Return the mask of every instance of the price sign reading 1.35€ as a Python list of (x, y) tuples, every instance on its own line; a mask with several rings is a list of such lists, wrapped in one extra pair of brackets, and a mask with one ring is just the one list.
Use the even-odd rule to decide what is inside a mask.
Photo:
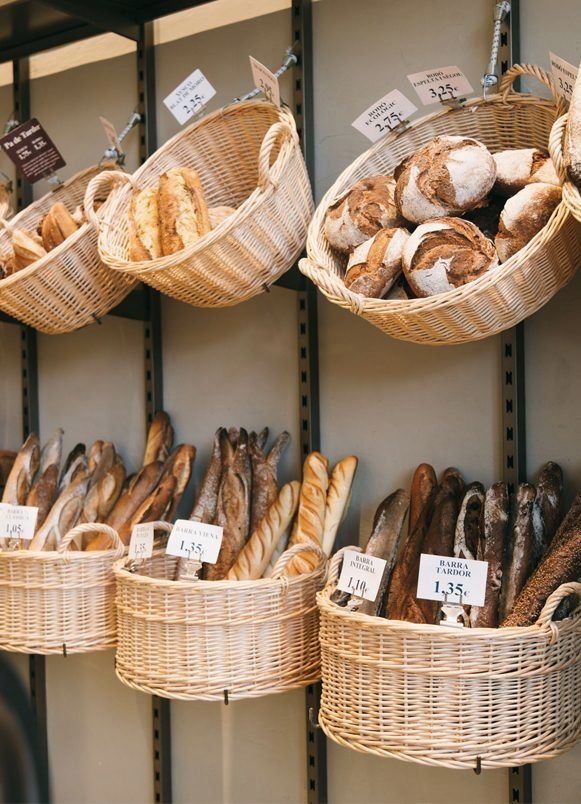
[(174, 525), (169, 537), (166, 550), (167, 554), (212, 564), (216, 563), (219, 554), (223, 533), (223, 527), (187, 520), (177, 520)]
[(33, 506), (21, 506), (4, 503), (0, 503), (0, 538), (5, 538), (21, 540), (31, 540), (34, 536), (38, 512), (38, 508)]
[(197, 69), (189, 76), (171, 93), (165, 98), (163, 102), (176, 119), (182, 125), (203, 108), (217, 92), (200, 70)]
[(151, 557), (153, 552), (154, 538), (154, 528), (152, 523), (143, 523), (133, 526), (132, 531), (128, 554), (129, 559), (142, 560)]
[(393, 90), (363, 112), (351, 125), (373, 142), (377, 141), (386, 135), (414, 113), (418, 109), (398, 90)]
[(376, 599), (386, 564), (386, 560), (369, 555), (347, 550), (344, 554), (342, 567), (337, 586), (340, 591), (349, 592), (372, 602)]
[(262, 92), (266, 100), (280, 107), (281, 103), (279, 83), (277, 77), (266, 67), (252, 56), (249, 56), (252, 74), (255, 87)]
[(450, 66), (411, 74), (407, 76), (423, 104), (427, 105), (463, 97), (473, 92), (473, 88), (459, 68), (455, 66)]
[(573, 89), (578, 73), (578, 68), (551, 52), (549, 52), (551, 68), (557, 91), (566, 101), (570, 102), (572, 97)]
[(428, 554), (421, 554), (416, 598), (442, 601), (446, 600), (450, 603), (460, 603), (468, 605), (482, 606), (485, 601), (488, 562), (447, 557)]

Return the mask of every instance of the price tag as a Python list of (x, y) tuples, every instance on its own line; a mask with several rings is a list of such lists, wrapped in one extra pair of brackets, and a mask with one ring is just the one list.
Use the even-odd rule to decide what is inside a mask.
[(277, 77), (266, 67), (252, 56), (249, 56), (250, 63), (253, 80), (256, 88), (260, 90), (268, 101), (280, 107), (281, 103), (279, 83)]
[(152, 523), (141, 523), (133, 527), (129, 546), (128, 557), (131, 559), (142, 560), (151, 557), (153, 552), (154, 538), (154, 529)]
[(29, 541), (34, 537), (38, 512), (38, 508), (33, 506), (21, 506), (4, 503), (0, 503), (0, 538), (5, 538), (23, 540)]
[(488, 562), (446, 557), (428, 554), (421, 554), (416, 598), (444, 601), (446, 594), (448, 603), (461, 603), (467, 605), (483, 606), (485, 598)]
[(121, 146), (119, 141), (117, 132), (114, 125), (110, 121), (103, 117), (99, 115), (99, 120), (104, 130), (109, 146), (119, 152), (121, 151)]
[(223, 527), (211, 525), (189, 520), (176, 520), (167, 543), (166, 554), (177, 556), (212, 564), (216, 563), (219, 554), (223, 533)]
[(393, 90), (364, 111), (351, 125), (373, 142), (377, 141), (386, 135), (418, 109), (398, 90)]
[(383, 559), (369, 555), (347, 550), (344, 554), (342, 568), (337, 587), (341, 591), (348, 592), (373, 602), (377, 596), (386, 563)]
[(165, 98), (163, 102), (179, 123), (183, 124), (202, 109), (217, 92), (200, 70), (198, 68), (189, 76)]
[(463, 97), (473, 92), (473, 89), (466, 77), (457, 66), (450, 66), (411, 74), (407, 77), (424, 105), (431, 104)]
[(570, 102), (572, 97), (573, 89), (578, 73), (578, 68), (551, 52), (549, 52), (551, 68), (558, 93), (567, 101)]
[(63, 167), (67, 164), (53, 142), (36, 118), (32, 118), (14, 129), (8, 134), (0, 138), (0, 145), (21, 172), (28, 182), (34, 183), (53, 174), (55, 170)]

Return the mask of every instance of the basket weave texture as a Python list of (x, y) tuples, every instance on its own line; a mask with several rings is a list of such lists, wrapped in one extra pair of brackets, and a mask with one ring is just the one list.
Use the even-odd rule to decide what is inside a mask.
[[(97, 233), (93, 223), (85, 223), (65, 241), (29, 266), (14, 273), (0, 281), (0, 310), (44, 333), (55, 334), (70, 332), (91, 323), (108, 312), (128, 294), (136, 283), (135, 279), (109, 271), (99, 258), (97, 247)], [(12, 253), (10, 230), (19, 227), (33, 232), (42, 218), (56, 202), (60, 201), (72, 212), (83, 200), (89, 180), (102, 171), (99, 167), (91, 167), (77, 174), (40, 199), (34, 202), (8, 222), (3, 220), (4, 229), (0, 231), (0, 257), (5, 258)]]
[[(126, 186), (118, 190), (100, 222), (99, 250), (103, 261), (119, 275), (138, 278), (165, 294), (194, 306), (205, 307), (231, 306), (254, 296), (266, 289), (293, 265), (303, 249), (313, 209), (312, 193), (293, 117), (289, 111), (262, 101), (251, 101), (232, 105), (207, 116), (185, 129), (167, 142), (130, 178), (125, 175)], [(199, 174), (208, 207), (224, 205), (237, 208), (235, 212), (199, 241), (176, 254), (141, 262), (129, 261), (128, 209), (133, 187), (144, 188), (156, 185), (161, 174), (173, 167), (190, 167)], [(114, 172), (97, 178), (89, 186), (85, 201), (87, 215), (91, 216), (94, 193), (106, 183), (119, 177)]]
[(167, 698), (187, 700), (223, 700), (226, 690), (229, 699), (249, 698), (285, 691), (312, 683), (320, 678), (320, 658), (316, 593), (324, 585), (326, 566), (324, 554), (315, 547), (320, 563), (314, 571), (293, 578), (278, 577), (290, 557), (308, 547), (298, 545), (282, 555), (271, 578), (252, 581), (174, 581), (178, 559), (159, 550), (146, 560), (142, 575), (128, 571), (131, 562), (125, 559), (116, 563), (118, 634), (116, 671), (119, 678), (132, 688)]
[[(74, 528), (63, 538), (58, 551), (37, 551), (21, 550), (0, 552), (0, 650), (48, 655), (92, 652), (113, 648), (116, 643), (116, 627), (113, 565), (123, 553), (124, 547), (115, 531), (104, 524), (83, 524)], [(114, 539), (115, 547), (111, 550), (87, 552), (67, 549), (74, 538), (93, 532), (105, 532)]]
[(307, 245), (308, 258), (301, 261), (300, 268), (319, 288), (330, 301), (364, 318), (387, 334), (399, 339), (430, 345), (454, 344), (482, 339), (511, 327), (536, 311), (570, 280), (581, 261), (581, 231), (563, 201), (556, 209), (545, 227), (522, 249), (498, 268), (455, 290), (427, 298), (407, 300), (368, 299), (347, 289), (343, 283), (344, 261), (330, 248), (323, 230), (328, 207), (357, 181), (367, 176), (379, 174), (390, 175), (403, 159), (437, 136), (456, 135), (477, 138), (493, 151), (511, 148), (547, 147), (551, 128), (557, 115), (563, 112), (562, 100), (551, 101), (511, 91), (512, 82), (521, 75), (534, 75), (554, 92), (553, 80), (538, 67), (516, 65), (504, 76), (499, 95), (471, 100), (459, 109), (444, 109), (413, 122), (403, 133), (392, 133), (365, 152), (343, 172), (321, 201), (310, 224)]
[(567, 178), (564, 166), (563, 140), (568, 120), (568, 114), (565, 114), (556, 121), (552, 129), (549, 144), (549, 148), (552, 159), (559, 174), (563, 181), (563, 201), (567, 208), (577, 221), (581, 222), (581, 191)]
[(479, 757), (483, 768), (512, 766), (551, 758), (571, 748), (581, 738), (581, 653), (578, 648), (581, 631), (581, 607), (569, 619), (552, 623), (551, 618), (562, 597), (581, 592), (581, 583), (564, 584), (550, 596), (536, 624), (525, 628), (497, 628), (461, 629), (432, 625), (420, 625), (349, 612), (333, 603), (329, 597), (336, 586), (343, 550), (332, 558), (327, 588), (318, 595), (323, 686), (319, 722), (326, 734), (336, 742), (362, 752), (436, 766), (455, 768), (475, 768)]

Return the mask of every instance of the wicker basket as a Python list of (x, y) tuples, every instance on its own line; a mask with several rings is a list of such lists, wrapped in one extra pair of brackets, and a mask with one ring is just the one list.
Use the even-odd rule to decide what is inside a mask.
[[(57, 551), (34, 551), (24, 550), (0, 552), (0, 650), (39, 654), (65, 654), (90, 652), (113, 648), (116, 643), (116, 629), (113, 564), (123, 554), (124, 548), (115, 530), (103, 524), (83, 524), (74, 528), (65, 535)], [(114, 549), (90, 552), (67, 550), (73, 539), (87, 532), (107, 532), (115, 542)]]
[(546, 147), (555, 117), (563, 111), (562, 100), (551, 101), (511, 91), (512, 82), (520, 75), (534, 75), (554, 92), (553, 80), (537, 67), (517, 65), (508, 71), (500, 87), (501, 93), (486, 100), (475, 98), (459, 109), (443, 109), (413, 123), (402, 133), (393, 133), (363, 154), (343, 172), (321, 201), (310, 224), (307, 245), (308, 260), (301, 260), (300, 270), (314, 281), (330, 301), (361, 316), (387, 334), (399, 339), (430, 345), (461, 343), (481, 339), (509, 328), (536, 311), (570, 280), (581, 261), (581, 233), (564, 203), (559, 204), (545, 227), (521, 250), (497, 269), (458, 289), (429, 298), (393, 301), (366, 298), (347, 289), (343, 283), (344, 261), (330, 249), (323, 230), (327, 208), (346, 190), (363, 177), (376, 174), (390, 174), (403, 159), (436, 136), (453, 134), (475, 137), (493, 151), (521, 147)]
[[(116, 671), (122, 682), (135, 689), (172, 699), (213, 701), (254, 697), (285, 691), (312, 683), (320, 678), (320, 654), (317, 636), (318, 616), (315, 597), (324, 582), (326, 567), (325, 555), (319, 549), (296, 545), (281, 556), (271, 578), (252, 581), (174, 581), (178, 559), (158, 550), (145, 563), (143, 575), (131, 572), (131, 563), (127, 558), (116, 562), (118, 635)], [(290, 557), (304, 550), (314, 550), (320, 558), (319, 567), (310, 573), (290, 578), (278, 577)]]
[(553, 162), (563, 182), (563, 202), (577, 221), (581, 222), (581, 191), (567, 178), (563, 158), (563, 140), (568, 120), (568, 114), (565, 114), (556, 121), (552, 129), (549, 144), (549, 148)]
[[(250, 101), (226, 107), (193, 124), (167, 142), (130, 178), (121, 173), (127, 184), (114, 197), (101, 222), (99, 249), (103, 261), (120, 275), (139, 278), (165, 294), (192, 305), (202, 307), (232, 306), (263, 291), (292, 266), (303, 249), (313, 209), (312, 195), (294, 121), (289, 111), (262, 101)], [(224, 205), (235, 207), (236, 211), (195, 244), (173, 255), (147, 261), (129, 262), (128, 207), (133, 187), (143, 188), (156, 185), (162, 173), (176, 166), (186, 166), (198, 171), (209, 207)], [(120, 177), (114, 172), (97, 178), (89, 185), (85, 202), (88, 217), (92, 215), (93, 196), (109, 181)]]
[(349, 612), (330, 601), (342, 562), (342, 550), (332, 559), (328, 585), (318, 596), (322, 661), (323, 690), (319, 721), (326, 734), (340, 744), (362, 752), (430, 765), (454, 768), (503, 767), (546, 760), (571, 748), (581, 737), (581, 653), (578, 648), (581, 631), (581, 607), (567, 620), (552, 623), (551, 618), (561, 598), (573, 593), (581, 594), (581, 583), (564, 584), (550, 596), (536, 624), (525, 628), (502, 628), (458, 629), (432, 625), (420, 625)]
[[(0, 310), (42, 332), (53, 334), (69, 332), (93, 322), (108, 312), (125, 297), (136, 283), (134, 279), (109, 271), (99, 258), (97, 248), (97, 233), (92, 223), (85, 223), (72, 235), (42, 258), (0, 281)], [(70, 211), (82, 204), (88, 181), (102, 170), (98, 167), (91, 167), (79, 173), (23, 210), (8, 222), (2, 221), (4, 230), (0, 232), (0, 258), (6, 258), (12, 251), (10, 230), (17, 228), (35, 230), (40, 220), (55, 202), (62, 201)]]

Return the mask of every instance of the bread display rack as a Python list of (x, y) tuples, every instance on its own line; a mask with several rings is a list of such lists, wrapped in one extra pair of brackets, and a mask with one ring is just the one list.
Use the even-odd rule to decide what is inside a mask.
[[(116, 631), (113, 564), (123, 554), (124, 548), (115, 530), (104, 524), (87, 523), (75, 527), (66, 534), (56, 551), (8, 550), (0, 552), (0, 650), (41, 655), (83, 653), (110, 649), (116, 645)], [(89, 552), (70, 549), (74, 539), (90, 532), (105, 532), (112, 538), (115, 545), (113, 549)]]
[[(125, 180), (125, 186), (116, 192), (100, 222), (99, 253), (114, 275), (141, 280), (167, 295), (194, 306), (205, 307), (232, 306), (264, 291), (293, 265), (303, 249), (313, 209), (312, 193), (293, 117), (289, 110), (259, 100), (234, 103), (206, 116), (177, 134), (152, 155), (133, 175), (104, 172), (89, 184), (85, 201), (87, 215), (97, 223), (93, 210), (94, 195), (111, 181)], [(177, 253), (154, 259), (135, 262), (129, 260), (129, 206), (134, 187), (141, 189), (154, 186), (164, 172), (175, 167), (191, 167), (199, 175), (208, 207), (225, 206), (236, 208), (234, 212), (198, 241)]]
[[(86, 222), (64, 241), (32, 264), (0, 280), (0, 310), (20, 321), (44, 333), (57, 334), (69, 332), (94, 322), (107, 313), (129, 293), (137, 282), (130, 277), (113, 273), (100, 260), (97, 249), (97, 233), (92, 223)], [(57, 201), (73, 209), (82, 203), (89, 180), (101, 171), (101, 167), (95, 166), (82, 171), (29, 205), (10, 220), (1, 220), (0, 243), (0, 256), (5, 257), (11, 250), (11, 231), (18, 228), (35, 230), (40, 220)]]
[[(132, 571), (132, 561), (124, 558), (116, 562), (118, 637), (116, 672), (121, 681), (135, 689), (166, 698), (184, 700), (228, 701), (282, 692), (311, 684), (320, 678), (320, 651), (317, 637), (318, 617), (316, 594), (325, 583), (326, 559), (319, 547), (297, 545), (284, 553), (277, 562), (272, 577), (253, 581), (206, 581), (174, 580), (178, 559), (158, 549), (145, 563), (142, 573)], [(312, 572), (287, 578), (281, 574), (288, 560), (302, 551), (315, 552), (321, 561)]]
[[(389, 135), (364, 153), (343, 172), (321, 200), (310, 226), (307, 244), (308, 258), (300, 262), (301, 271), (313, 281), (330, 301), (362, 317), (392, 337), (421, 344), (436, 345), (461, 343), (481, 339), (510, 328), (540, 308), (572, 278), (581, 260), (581, 235), (577, 224), (563, 201), (558, 205), (546, 226), (522, 249), (498, 268), (460, 288), (428, 298), (404, 300), (369, 299), (352, 292), (343, 284), (341, 259), (330, 248), (323, 230), (327, 209), (355, 182), (367, 176), (381, 174), (390, 175), (403, 159), (437, 136), (452, 134), (476, 138), (491, 150), (525, 147), (546, 147), (555, 118), (564, 111), (563, 102), (556, 93), (552, 79), (540, 67), (516, 64), (503, 77), (498, 95), (470, 100), (459, 108), (446, 108), (413, 122), (402, 132)], [(554, 101), (512, 91), (512, 84), (519, 76), (534, 76), (552, 91)]]
[(346, 610), (331, 602), (342, 562), (342, 549), (331, 560), (328, 584), (318, 595), (323, 684), (319, 723), (329, 738), (358, 751), (434, 766), (470, 769), (508, 767), (552, 758), (571, 748), (581, 738), (581, 701), (578, 695), (581, 672), (579, 641), (581, 630), (581, 607), (566, 620), (553, 623), (551, 617), (564, 596), (581, 593), (580, 583), (563, 584), (549, 597), (536, 624), (522, 628), (454, 628), (384, 619)]

